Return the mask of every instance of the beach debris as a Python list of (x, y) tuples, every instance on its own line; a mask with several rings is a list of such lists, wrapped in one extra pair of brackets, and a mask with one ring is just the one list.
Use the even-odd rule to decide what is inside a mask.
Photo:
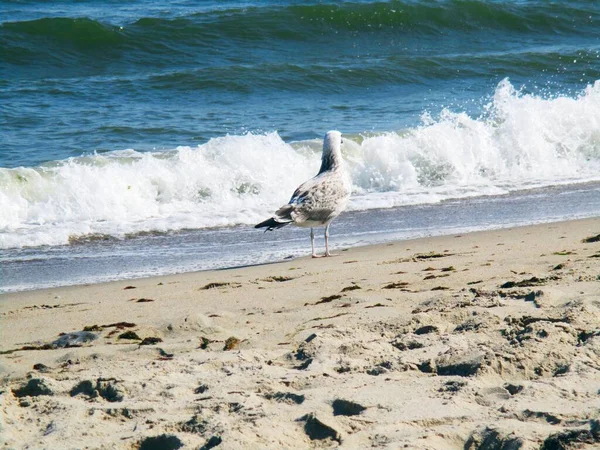
[(505, 433), (491, 427), (486, 427), (474, 431), (467, 440), (464, 446), (464, 450), (484, 450), (489, 449), (514, 450), (518, 450), (524, 447), (525, 443), (522, 438), (517, 437), (514, 433)]
[(283, 282), (290, 281), (294, 279), (294, 277), (282, 276), (270, 276), (266, 278), (261, 280), (261, 281), (270, 282)]
[(42, 373), (46, 373), (52, 370), (51, 368), (41, 363), (38, 363), (33, 365), (33, 369), (37, 371)]
[[(411, 256), (407, 258), (399, 258), (395, 260), (385, 261), (378, 264), (393, 264), (411, 262), (417, 262), (446, 257), (455, 255), (451, 253), (441, 253), (431, 252), (429, 253), (418, 253)], [(433, 267), (428, 270), (435, 270)]]
[(154, 299), (144, 298), (140, 298), (135, 301), (138, 303), (143, 303), (152, 302), (156, 301)]
[(297, 350), (293, 353), (289, 354), (288, 358), (293, 358), (298, 361), (302, 361), (302, 363), (292, 367), (295, 369), (300, 370), (304, 370), (308, 368), (313, 361), (316, 354), (316, 348), (315, 343), (312, 342), (314, 338), (311, 334), (304, 342), (303, 342), (298, 346)]
[(321, 300), (320, 300), (313, 304), (315, 305), (332, 302), (334, 300), (342, 298), (342, 295), (336, 294), (333, 295), (321, 297)]
[(401, 351), (423, 348), (424, 344), (415, 340), (407, 340), (405, 343), (402, 336), (399, 336), (389, 344)]
[(384, 304), (377, 302), (379, 303), (377, 303), (373, 305), (369, 305), (365, 306), (365, 310), (366, 309), (381, 307), (388, 307), (388, 305), (384, 305)]
[(233, 337), (230, 337), (226, 340), (224, 345), (223, 350), (228, 351), (232, 350), (238, 347), (241, 341), (237, 338), (232, 336)]
[(166, 352), (165, 350), (161, 348), (157, 348), (159, 355), (161, 360), (169, 360), (173, 358), (175, 356), (173, 355), (175, 354)]
[(154, 345), (163, 341), (161, 338), (157, 337), (146, 337), (140, 342), (139, 346), (145, 345)]
[(534, 276), (534, 277), (527, 279), (522, 280), (518, 282), (509, 281), (499, 286), (501, 288), (505, 289), (517, 287), (528, 287), (537, 286), (545, 284), (549, 281), (556, 280), (560, 278), (556, 276), (552, 276), (545, 278), (539, 278)]
[(312, 363), (314, 359), (312, 357), (305, 360), (300, 364), (293, 367), (294, 369), (301, 370), (306, 370)]
[(194, 393), (197, 394), (202, 394), (208, 390), (210, 388), (205, 384), (201, 384), (196, 388), (194, 389)]
[(102, 329), (107, 328), (115, 328), (107, 334), (107, 337), (111, 337), (118, 333), (121, 330), (138, 326), (134, 323), (124, 322), (119, 322), (117, 323), (109, 324), (100, 326)]
[(443, 253), (429, 252), (431, 253), (420, 254), (416, 254), (412, 256), (412, 259), (418, 261), (433, 259), (435, 259), (452, 256), (454, 255), (451, 253)]
[(119, 402), (123, 400), (125, 395), (125, 391), (123, 387), (119, 385), (117, 380), (113, 378), (108, 379), (98, 378), (95, 382), (90, 380), (83, 380), (76, 385), (71, 389), (70, 394), (73, 397), (82, 394), (89, 398), (95, 398), (100, 397), (110, 402)]
[[(39, 309), (50, 309), (63, 308), (81, 305), (85, 304), (84, 302), (80, 302), (78, 303), (74, 303), (58, 304), (50, 305), (46, 304), (27, 306), (22, 309), (26, 310), (33, 309), (31, 310)], [(60, 299), (62, 297), (58, 296), (53, 297), (56, 299)]]
[(503, 388), (508, 391), (510, 395), (515, 395), (521, 392), (524, 388), (524, 386), (519, 384), (506, 383)]
[[(532, 291), (528, 293), (523, 296), (522, 297), (524, 301), (533, 302), (535, 303), (538, 308), (540, 305), (537, 299), (544, 296), (544, 292), (542, 290), (538, 290), (536, 291)], [(519, 299), (520, 296), (515, 297)]]
[(205, 337), (201, 337), (200, 340), (200, 347), (198, 348), (205, 350), (209, 347), (208, 346), (212, 341)]
[(137, 326), (135, 323), (123, 322), (117, 322), (119, 323), (114, 323), (105, 325), (101, 325), (93, 324), (95, 325), (85, 326), (82, 331), (90, 331), (88, 332), (97, 331), (101, 331), (106, 328), (118, 328), (116, 329), (131, 328)]
[(314, 343), (310, 343), (316, 338), (311, 335), (302, 343), (298, 347), (295, 353), (293, 353), (293, 357), (297, 360), (303, 361), (313, 357), (316, 355), (316, 348)]
[(219, 436), (211, 436), (203, 446), (198, 449), (200, 450), (209, 450), (214, 448), (218, 446), (222, 443), (222, 438)]
[(439, 327), (432, 325), (424, 325), (424, 326), (417, 328), (414, 332), (414, 334), (419, 335), (428, 334), (430, 333), (439, 331)]
[(131, 328), (137, 326), (135, 323), (125, 322), (116, 322), (118, 323), (114, 323), (100, 326), (103, 328), (108, 328), (112, 327), (119, 328)]
[(307, 338), (306, 338), (304, 342), (308, 343), (315, 339), (317, 336), (317, 334), (315, 333), (310, 334)]
[(141, 340), (141, 339), (136, 332), (130, 330), (120, 334), (118, 337), (118, 339), (137, 340)]
[(139, 450), (176, 450), (180, 448), (184, 445), (182, 441), (175, 435), (162, 434), (157, 436), (148, 437), (142, 440), (139, 446)]
[(425, 277), (424, 276), (424, 280), (432, 279), (437, 278), (441, 278), (448, 277), (451, 275), (447, 273), (439, 275), (434, 275), (432, 274)]
[(78, 347), (85, 343), (87, 343), (98, 339), (98, 335), (88, 331), (77, 331), (75, 332), (67, 333), (62, 335), (57, 339), (51, 343), (51, 348), (63, 348)]
[(597, 330), (586, 331), (588, 330), (583, 330), (578, 333), (578, 342), (580, 343), (584, 343), (589, 339), (593, 337), (600, 336), (600, 330), (596, 329)]
[(600, 234), (597, 235), (588, 237), (582, 240), (583, 243), (589, 243), (600, 242)]
[(356, 290), (362, 289), (361, 286), (357, 285), (352, 285), (350, 286), (344, 287), (341, 291), (342, 293), (351, 291)]
[(47, 380), (40, 378), (31, 378), (27, 383), (18, 388), (12, 390), (13, 394), (19, 398), (24, 397), (51, 396), (55, 394), (49, 385)]
[(213, 289), (222, 287), (231, 286), (231, 283), (227, 282), (217, 282), (219, 281), (212, 283), (208, 283), (208, 284), (200, 288), (201, 291), (205, 291), (209, 289)]
[(269, 400), (274, 400), (278, 402), (290, 404), (298, 404), (296, 405), (302, 404), (305, 400), (305, 396), (302, 394), (297, 394), (289, 392), (278, 392), (272, 393), (265, 394), (265, 398)]
[(43, 434), (43, 436), (47, 436), (52, 433), (57, 429), (56, 425), (54, 421), (51, 421), (47, 426)]
[(349, 314), (350, 313), (339, 313), (331, 316), (321, 317), (316, 317), (308, 320), (307, 322), (317, 321), (321, 321), (335, 318)]
[(393, 289), (404, 288), (408, 286), (410, 284), (407, 282), (392, 282), (382, 287), (382, 289)]
[(333, 414), (335, 416), (341, 415), (346, 416), (353, 416), (361, 414), (367, 408), (363, 406), (358, 403), (352, 401), (341, 399), (337, 399), (332, 402)]
[(330, 439), (341, 444), (342, 440), (341, 434), (331, 426), (321, 420), (313, 413), (309, 413), (296, 420), (304, 422), (304, 430), (305, 432), (311, 440), (326, 440)]
[(444, 286), (436, 286), (431, 289), (431, 291), (439, 291), (448, 290), (451, 288)]
[(123, 290), (137, 289), (136, 288), (136, 286), (129, 285), (129, 286), (124, 287)]

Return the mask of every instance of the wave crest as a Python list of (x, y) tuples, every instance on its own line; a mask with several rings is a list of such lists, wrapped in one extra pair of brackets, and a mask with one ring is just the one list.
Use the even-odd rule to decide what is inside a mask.
[(95, 20), (87, 18), (71, 18), (56, 17), (52, 18), (44, 18), (30, 21), (3, 23), (2, 27), (6, 30), (24, 35), (39, 36), (46, 38), (50, 38), (60, 42), (67, 42), (77, 47), (86, 48), (110, 47), (123, 41), (124, 37), (119, 27), (104, 24)]

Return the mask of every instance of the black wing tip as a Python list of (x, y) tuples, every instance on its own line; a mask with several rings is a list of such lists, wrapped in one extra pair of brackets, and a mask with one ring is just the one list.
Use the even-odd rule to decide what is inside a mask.
[(279, 222), (274, 218), (272, 217), (254, 226), (256, 227), (253, 228), (266, 228), (265, 232), (267, 231), (271, 231), (275, 229), (283, 227), (289, 223), (290, 222)]

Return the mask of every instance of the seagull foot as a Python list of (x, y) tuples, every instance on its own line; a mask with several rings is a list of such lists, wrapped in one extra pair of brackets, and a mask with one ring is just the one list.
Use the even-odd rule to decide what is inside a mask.
[(312, 254), (312, 258), (317, 258), (330, 257), (339, 256), (339, 254), (331, 253), (326, 253), (322, 255)]

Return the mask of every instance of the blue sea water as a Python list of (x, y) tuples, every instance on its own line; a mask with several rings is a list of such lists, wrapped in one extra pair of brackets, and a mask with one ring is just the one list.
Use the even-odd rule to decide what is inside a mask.
[[(258, 235), (249, 227), (286, 202), (296, 186), (318, 170), (321, 137), (330, 128), (345, 133), (344, 156), (354, 184), (348, 214), (337, 219), (339, 245), (355, 245), (395, 238), (598, 215), (600, 171), (600, 3), (590, 0), (564, 2), (515, 0), (339, 1), (73, 1), (0, 0), (0, 292), (261, 262), (303, 253), (306, 238), (301, 230), (280, 229), (277, 235)], [(486, 220), (463, 213), (476, 204)], [(448, 211), (463, 221), (449, 225)]]

